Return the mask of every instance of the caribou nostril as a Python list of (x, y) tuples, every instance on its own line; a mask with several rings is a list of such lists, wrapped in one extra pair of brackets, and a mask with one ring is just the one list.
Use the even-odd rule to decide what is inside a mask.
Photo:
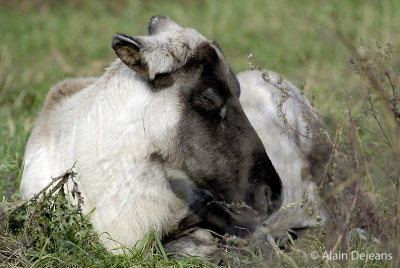
[(255, 208), (260, 212), (259, 216), (264, 220), (271, 216), (271, 215), (279, 209), (282, 203), (282, 191), (274, 192), (277, 189), (271, 188), (269, 184), (262, 184), (264, 185), (259, 185), (256, 190), (255, 201), (254, 199)]
[(265, 186), (264, 189), (264, 195), (266, 199), (267, 203), (268, 203), (272, 202), (273, 194), (271, 190), (268, 186)]
[(263, 184), (255, 187), (254, 204), (255, 207), (265, 213), (265, 206), (271, 203), (271, 190), (267, 185)]

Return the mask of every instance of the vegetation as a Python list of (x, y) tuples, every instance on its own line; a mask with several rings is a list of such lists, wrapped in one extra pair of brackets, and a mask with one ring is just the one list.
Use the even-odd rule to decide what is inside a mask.
[[(256, 253), (231, 253), (225, 264), (233, 265), (244, 264), (250, 265), (272, 263), (287, 266), (310, 266), (399, 267), (400, 214), (399, 209), (400, 192), (399, 77), (400, 63), (398, 26), (400, 22), (400, 2), (395, 0), (379, 1), (315, 1), (229, 0), (175, 1), (140, 1), (118, 0), (114, 1), (42, 0), (0, 0), (0, 198), (0, 266), (136, 266), (210, 266), (209, 262), (194, 257), (183, 260), (174, 260), (167, 257), (153, 232), (134, 250), (126, 249), (127, 255), (116, 256), (105, 251), (87, 220), (62, 192), (58, 195), (35, 200), (35, 206), (20, 205), (18, 190), (25, 144), (51, 85), (66, 77), (99, 76), (115, 57), (110, 48), (111, 37), (117, 32), (135, 35), (146, 34), (146, 25), (151, 15), (168, 14), (184, 26), (193, 27), (210, 39), (218, 40), (235, 72), (249, 68), (248, 55), (253, 54), (252, 65), (276, 71), (301, 88), (313, 104), (331, 137), (332, 159), (326, 173), (326, 184), (321, 191), (329, 207), (339, 215), (335, 227), (311, 230), (283, 250), (275, 249), (267, 259)], [(321, 258), (324, 251), (336, 253), (391, 253), (391, 260), (333, 259)], [(356, 235), (350, 238), (347, 234), (356, 227), (366, 227), (374, 233), (366, 235), (366, 241)], [(311, 259), (314, 251), (320, 254), (319, 258)], [(380, 238), (381, 243), (375, 243), (372, 236)], [(363, 211), (374, 211), (374, 216), (368, 215)]]

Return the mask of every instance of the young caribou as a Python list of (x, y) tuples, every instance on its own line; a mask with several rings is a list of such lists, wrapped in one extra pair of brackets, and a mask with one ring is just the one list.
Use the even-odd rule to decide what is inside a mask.
[[(193, 29), (182, 27), (168, 17), (158, 16), (151, 19), (148, 28), (149, 36), (114, 35), (112, 47), (118, 57), (99, 79), (80, 79), (61, 82), (51, 89), (27, 144), (25, 155), (25, 166), (20, 189), (23, 198), (28, 199), (38, 192), (55, 177), (75, 164), (77, 175), (75, 179), (84, 199), (83, 212), (89, 214), (94, 227), (101, 234), (101, 239), (108, 249), (118, 251), (119, 243), (132, 248), (152, 228), (161, 238), (193, 227), (206, 228), (218, 233), (244, 236), (265, 232), (262, 223), (281, 207), (283, 194), (281, 181), (266, 152), (260, 139), (247, 118), (238, 99), (240, 90), (239, 84), (218, 44), (210, 41)], [(209, 239), (210, 235), (200, 235), (204, 229), (199, 229), (190, 235)]]

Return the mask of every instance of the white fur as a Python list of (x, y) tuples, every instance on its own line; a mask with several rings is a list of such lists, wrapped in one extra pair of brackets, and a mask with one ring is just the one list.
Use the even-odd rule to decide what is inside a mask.
[[(309, 134), (310, 139), (297, 134), (307, 135), (306, 125), (310, 125), (303, 116), (311, 114), (313, 120), (318, 121), (307, 98), (300, 93), (299, 89), (286, 80), (282, 80), (281, 84), (278, 84), (281, 79), (278, 75), (268, 71), (269, 83), (263, 79), (260, 71), (246, 71), (237, 75), (241, 88), (241, 94), (240, 101), (245, 112), (262, 141), (268, 154), (282, 181), (284, 196), (282, 208), (265, 222), (269, 229), (279, 231), (296, 228), (312, 226), (318, 223), (317, 219), (319, 214), (322, 223), (326, 220), (326, 216), (317, 202), (318, 198), (316, 191), (317, 187), (313, 181), (309, 172), (302, 172), (308, 170), (307, 155), (312, 153), (314, 140), (312, 138), (312, 133)], [(290, 126), (296, 128), (298, 133), (286, 127), (283, 121), (278, 115), (278, 104), (281, 100), (282, 93), (280, 88), (287, 88), (290, 96), (283, 105), (282, 110)]]
[[(180, 113), (180, 106), (176, 90), (172, 88), (153, 93), (139, 76), (118, 60), (92, 85), (64, 100), (61, 104), (51, 111), (44, 110), (39, 118), (28, 143), (25, 156), (25, 166), (21, 186), (21, 193), (24, 199), (28, 199), (50, 182), (51, 178), (61, 174), (76, 162), (77, 182), (84, 197), (84, 213), (88, 213), (95, 208), (90, 219), (98, 232), (106, 232), (114, 239), (127, 246), (134, 246), (137, 241), (145, 236), (150, 226), (161, 236), (171, 230), (183, 217), (186, 212), (183, 202), (175, 197), (170, 188), (165, 171), (162, 167), (150, 161), (149, 154), (154, 151), (167, 153), (173, 145)], [(103, 234), (102, 240), (109, 249), (117, 246)]]

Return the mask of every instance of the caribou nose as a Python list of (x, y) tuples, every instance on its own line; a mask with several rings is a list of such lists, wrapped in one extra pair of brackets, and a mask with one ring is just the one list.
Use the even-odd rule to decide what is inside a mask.
[[(248, 121), (249, 124), (246, 129), (246, 141), (242, 148), (243, 158), (244, 160), (241, 165), (239, 177), (239, 189), (246, 189), (241, 187), (247, 184), (247, 188), (245, 202), (253, 208), (257, 212), (259, 219), (266, 219), (281, 207), (283, 200), (283, 189), (282, 182), (270, 159), (269, 158), (262, 142), (257, 133)], [(243, 111), (242, 117), (247, 121), (247, 118)]]
[(254, 209), (258, 212), (260, 219), (264, 220), (278, 210), (282, 204), (283, 200), (283, 190), (282, 183), (280, 178), (267, 155), (265, 151), (262, 146), (263, 151), (260, 149), (253, 153), (254, 164), (253, 168), (251, 172), (251, 181), (253, 185), (252, 189), (253, 193), (250, 193)]

